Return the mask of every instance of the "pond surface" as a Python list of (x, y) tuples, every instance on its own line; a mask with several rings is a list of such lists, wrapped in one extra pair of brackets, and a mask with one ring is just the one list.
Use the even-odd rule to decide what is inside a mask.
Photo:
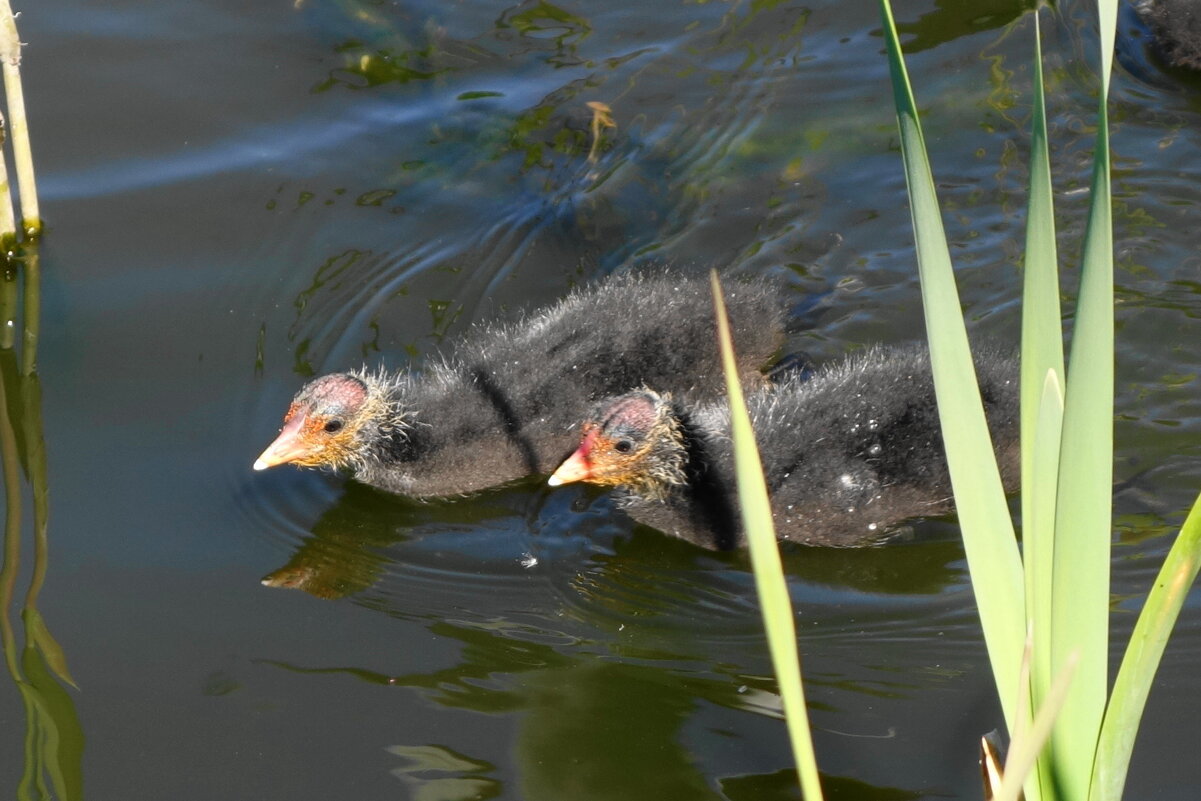
[[(314, 472), (249, 469), (306, 376), (362, 364), (418, 367), (472, 323), (551, 303), (573, 287), (649, 260), (782, 280), (795, 313), (789, 347), (822, 362), (867, 344), (920, 338), (922, 320), (888, 74), (875, 2), (546, 3), (178, 0), (155, 3), (62, 1), (22, 9), (25, 86), (43, 206), (40, 375), (49, 500), (48, 572), (37, 603), (79, 686), (62, 704), (78, 723), (28, 738), (31, 713), (11, 681), (0, 687), (0, 795), (16, 794), (39, 736), (82, 756), (66, 780), (89, 799), (782, 799), (798, 797), (745, 554), (711, 554), (629, 524), (603, 493), (527, 482), (471, 497), (421, 505)], [(1001, 724), (954, 522), (933, 519), (887, 547), (855, 551), (794, 550), (786, 554), (818, 750), (832, 799), (978, 799), (977, 738)], [(1126, 10), (1112, 91), (1119, 353), (1114, 572), (1115, 654), (1201, 480), (1199, 217), (1201, 213), (1201, 82), (1159, 68)], [(1017, 343), (1032, 23), (1013, 0), (897, 4), (973, 337)], [(1091, 155), (1097, 43), (1090, 5), (1069, 0), (1043, 22), (1067, 297), (1072, 297)], [(1201, 774), (1190, 745), (1199, 737), (1201, 610), (1194, 596), (1166, 655), (1135, 754), (1130, 798), (1194, 799)], [(588, 101), (608, 103), (616, 123), (591, 163)], [(23, 545), (14, 623), (35, 559), (29, 539)]]

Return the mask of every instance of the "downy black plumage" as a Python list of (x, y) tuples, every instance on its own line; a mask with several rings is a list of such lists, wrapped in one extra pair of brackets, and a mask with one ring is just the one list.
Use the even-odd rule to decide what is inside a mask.
[[(874, 544), (886, 539), (896, 524), (909, 518), (944, 514), (954, 508), (927, 349), (923, 346), (876, 347), (819, 369), (810, 377), (792, 376), (748, 394), (746, 399), (768, 486), (778, 538), (813, 545), (849, 547)], [(646, 388), (598, 403), (582, 427), (582, 444), (549, 480), (552, 485), (581, 480), (620, 488), (620, 504), (635, 520), (707, 548), (724, 549), (745, 545), (734, 476), (728, 405), (724, 398), (698, 403)], [(1014, 358), (987, 351), (976, 353), (977, 372), (995, 449), (1007, 489), (1015, 485), (1019, 475), (1017, 364)]]
[[(303, 387), (293, 400), (280, 434), (255, 463), (256, 470), (287, 462), (310, 467), (348, 468), (358, 480), (388, 491), (416, 497), (444, 496), (477, 491), (528, 475), (550, 472), (575, 446), (573, 426), (596, 400), (645, 384), (660, 386), (682, 398), (699, 399), (716, 396), (724, 387), (716, 350), (713, 306), (708, 279), (661, 271), (613, 278), (574, 292), (558, 303), (511, 324), (478, 326), (468, 331), (446, 357), (431, 359), (423, 372), (375, 373), (363, 371), (322, 376)], [(784, 304), (777, 287), (766, 281), (728, 281), (725, 291), (743, 378), (750, 387), (764, 382), (760, 369), (770, 361), (783, 341)]]

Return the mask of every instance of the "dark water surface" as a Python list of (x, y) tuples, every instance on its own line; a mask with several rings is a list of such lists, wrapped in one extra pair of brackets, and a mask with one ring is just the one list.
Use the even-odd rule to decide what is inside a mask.
[[(88, 799), (756, 799), (797, 798), (745, 554), (713, 555), (628, 524), (602, 494), (529, 482), (458, 501), (419, 504), (290, 467), (255, 475), (249, 468), (305, 376), (358, 364), (416, 365), (471, 323), (551, 302), (579, 284), (648, 259), (781, 278), (797, 311), (791, 346), (824, 361), (866, 343), (910, 341), (923, 331), (911, 234), (876, 2), (621, 3), (257, 2), (61, 2), (23, 8), (26, 89), (45, 218), (40, 365), (50, 493), (49, 572), (38, 604), (81, 689), (69, 691), (82, 736), (82, 790)], [(798, 550), (787, 555), (820, 762), (838, 799), (979, 798), (976, 738), (1001, 724), (955, 528), (949, 521), (924, 521), (896, 545), (853, 552)], [(1197, 344), (1201, 334), (1201, 83), (1155, 65), (1126, 16), (1112, 93), (1119, 350), (1115, 575), (1115, 653), (1201, 479)], [(1031, 26), (1014, 1), (897, 3), (973, 335), (1017, 342)], [(1090, 5), (1069, 0), (1043, 25), (1065, 260), (1075, 263), (1091, 155), (1096, 38)], [(1201, 609), (1193, 598), (1168, 651), (1135, 754), (1130, 798), (1195, 799)], [(0, 796), (17, 792), (31, 746), (28, 709), (10, 682), (0, 692)], [(616, 123), (594, 165), (588, 161), (589, 100), (610, 104)]]

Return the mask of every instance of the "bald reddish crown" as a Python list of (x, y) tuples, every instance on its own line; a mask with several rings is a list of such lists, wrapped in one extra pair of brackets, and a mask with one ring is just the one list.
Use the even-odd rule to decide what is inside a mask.
[(361, 408), (367, 399), (368, 391), (365, 382), (352, 375), (343, 373), (324, 376), (309, 383), (295, 400), (294, 407), (305, 407), (321, 415), (353, 415)]
[(659, 417), (659, 406), (662, 401), (661, 396), (649, 391), (639, 391), (622, 396), (601, 407), (592, 422), (603, 431), (612, 436), (622, 434), (643, 436), (654, 427)]

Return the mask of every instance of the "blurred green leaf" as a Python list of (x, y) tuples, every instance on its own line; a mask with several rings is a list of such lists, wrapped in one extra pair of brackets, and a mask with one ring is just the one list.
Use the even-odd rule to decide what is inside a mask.
[(822, 793), (804, 696), (793, 611), (782, 566), (761, 461), (740, 385), (726, 309), (717, 273), (713, 270), (711, 277), (718, 329), (718, 339), (730, 406), (731, 434), (734, 446), (737, 487), (743, 523), (747, 538), (773, 665), (776, 675), (804, 798), (810, 801), (821, 801)]

